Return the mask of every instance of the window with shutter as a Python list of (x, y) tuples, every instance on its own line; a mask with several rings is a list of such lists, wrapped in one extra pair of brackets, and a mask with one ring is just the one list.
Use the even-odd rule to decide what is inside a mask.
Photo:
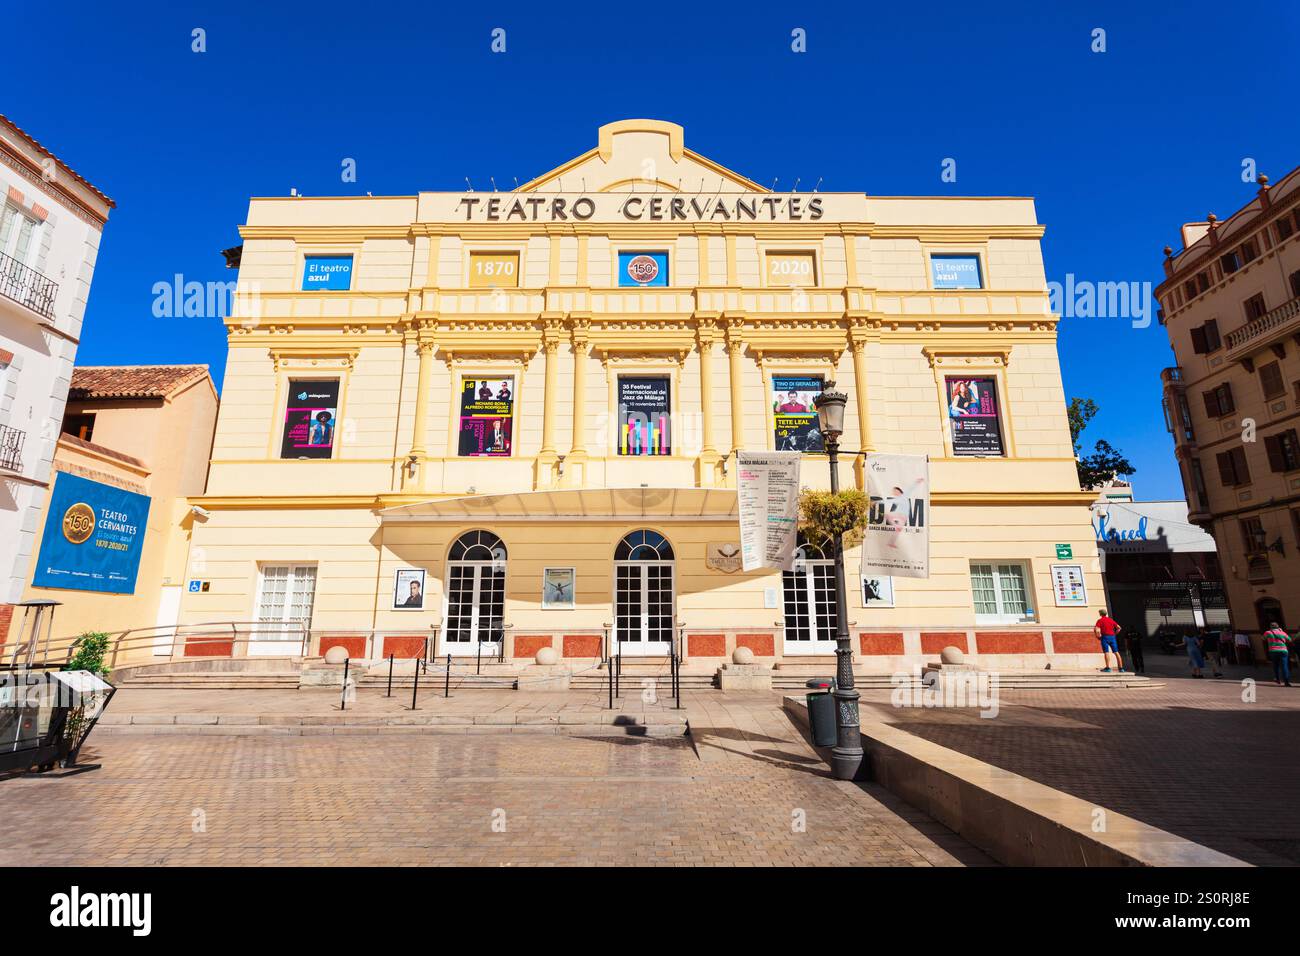
[(1265, 399), (1271, 400), (1284, 395), (1286, 390), (1279, 363), (1275, 361), (1265, 364), (1259, 368), (1259, 376)]
[(1232, 464), (1235, 476), (1237, 480), (1237, 484), (1250, 484), (1251, 478), (1249, 469), (1243, 447), (1237, 447), (1232, 450)]
[(1204, 326), (1199, 326), (1191, 329), (1190, 331), (1194, 352), (1197, 354), (1203, 354), (1209, 351), (1207, 345), (1206, 336)]
[(1223, 414), (1220, 407), (1215, 389), (1207, 392), (1203, 393), (1203, 398), (1207, 415), (1215, 418), (1219, 417)]
[(1218, 387), (1217, 392), (1219, 406), (1221, 410), (1221, 414), (1226, 415), (1232, 413), (1235, 409), (1235, 403), (1232, 390), (1230, 383), (1225, 382)]
[(1209, 320), (1204, 326), (1207, 351), (1213, 352), (1219, 349), (1222, 343), (1216, 320)]
[(1218, 465), (1221, 483), (1226, 487), (1233, 487), (1236, 483), (1232, 463), (1232, 455), (1228, 452), (1225, 452), (1216, 454), (1216, 460)]
[(1279, 436), (1267, 436), (1264, 440), (1267, 455), (1271, 472), (1281, 472), (1286, 470), (1281, 443)]

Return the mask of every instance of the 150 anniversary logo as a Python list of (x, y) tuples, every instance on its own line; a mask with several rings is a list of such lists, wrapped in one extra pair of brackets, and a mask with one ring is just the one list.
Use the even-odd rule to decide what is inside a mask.
[(151, 501), (148, 496), (66, 473), (58, 473), (52, 493), (33, 582), (33, 586), (126, 594), (133, 593), (145, 537)]

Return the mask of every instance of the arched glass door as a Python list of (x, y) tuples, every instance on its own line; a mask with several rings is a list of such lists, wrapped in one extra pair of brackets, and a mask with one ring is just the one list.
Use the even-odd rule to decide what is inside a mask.
[(663, 536), (651, 530), (638, 530), (624, 537), (617, 547), (615, 555), (615, 651), (630, 655), (668, 655), (673, 637), (675, 609), (674, 592), (674, 554), (671, 546)]
[(448, 558), (444, 622), (443, 652), (458, 656), (481, 654), (487, 656), (498, 654), (503, 633), (505, 577), (507, 551), (500, 538), (491, 532), (479, 530), (466, 533), (453, 542)]
[(785, 654), (826, 654), (835, 652), (837, 624), (834, 561), (817, 548), (802, 542), (796, 551), (793, 570), (783, 572), (785, 632), (784, 644)]

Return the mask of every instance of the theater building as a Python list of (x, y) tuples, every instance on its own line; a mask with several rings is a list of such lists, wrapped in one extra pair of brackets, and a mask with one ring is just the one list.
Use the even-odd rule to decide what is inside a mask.
[[(803, 485), (825, 488), (830, 473), (810, 403), (830, 380), (850, 395), (843, 448), (928, 454), (933, 495), (929, 577), (860, 582), (856, 547), (848, 551), (851, 630), (859, 667), (880, 672), (934, 658), (951, 644), (996, 667), (1095, 666), (1091, 623), (1103, 594), (1089, 504), (1077, 482), (1033, 202), (1025, 198), (874, 197), (860, 192), (776, 193), (686, 148), (679, 125), (630, 119), (601, 127), (596, 147), (511, 192), (429, 192), (397, 197), (253, 198), (248, 214), (209, 482), (196, 523), (183, 622), (260, 620), (265, 626), (247, 653), (276, 654), (275, 627), (308, 622), (314, 652), (341, 643), (357, 658), (430, 653), (529, 660), (544, 646), (577, 663), (599, 659), (607, 633), (625, 654), (659, 658), (678, 640), (689, 666), (714, 667), (741, 646), (764, 662), (827, 661), (835, 630), (831, 562), (810, 552), (793, 572), (740, 570), (735, 450), (803, 450)], [(861, 458), (843, 457), (841, 483), (863, 486)]]

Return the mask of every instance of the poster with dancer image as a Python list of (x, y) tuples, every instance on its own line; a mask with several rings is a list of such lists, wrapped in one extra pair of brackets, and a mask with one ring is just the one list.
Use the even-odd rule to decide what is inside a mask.
[(511, 455), (514, 393), (514, 376), (499, 377), (467, 377), (462, 380), (462, 391), (460, 401), (460, 422), (458, 453), (460, 457), (507, 457)]
[(670, 379), (666, 376), (621, 376), (618, 381), (618, 455), (631, 455), (665, 456), (672, 453), (670, 421), (671, 417), (670, 392)]
[(822, 452), (824, 448), (814, 401), (823, 392), (824, 382), (822, 376), (790, 375), (773, 375), (772, 380), (772, 397), (775, 449), (779, 451)]
[(1004, 454), (995, 379), (990, 377), (975, 378), (946, 378), (946, 393), (954, 456), (1000, 456)]
[(282, 436), (281, 457), (285, 459), (331, 459), (337, 423), (337, 410), (339, 395), (339, 380), (296, 380), (290, 379)]
[(865, 468), (869, 501), (867, 524), (862, 545), (861, 574), (865, 579), (886, 576), (928, 578), (930, 494), (927, 457), (914, 455), (871, 454), (866, 456)]

